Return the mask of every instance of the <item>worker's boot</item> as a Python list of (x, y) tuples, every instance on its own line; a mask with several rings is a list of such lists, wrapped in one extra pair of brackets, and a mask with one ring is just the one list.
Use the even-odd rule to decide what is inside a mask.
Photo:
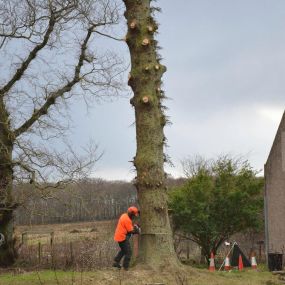
[(116, 262), (114, 262), (113, 264), (113, 268), (114, 267), (121, 269), (121, 267), (120, 263)]

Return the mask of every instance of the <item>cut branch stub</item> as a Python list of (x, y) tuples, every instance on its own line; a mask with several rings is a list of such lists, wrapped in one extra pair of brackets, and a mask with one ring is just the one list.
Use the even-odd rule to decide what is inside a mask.
[[(165, 210), (166, 209), (162, 206), (160, 207), (154, 207), (154, 210), (158, 212), (161, 212)], [(160, 182), (157, 184), (160, 185)]]
[(136, 28), (137, 26), (137, 25), (136, 21), (132, 21), (130, 24), (130, 29), (132, 29), (132, 30)]
[(161, 67), (157, 64), (156, 66), (155, 64), (155, 70), (159, 70), (160, 68)]
[(146, 38), (142, 41), (142, 45), (145, 46), (149, 45), (150, 44), (150, 40), (147, 38)]
[(144, 96), (142, 99), (143, 103), (147, 104), (148, 102), (149, 104), (149, 97), (148, 96)]
[(154, 30), (153, 26), (150, 26), (150, 24), (147, 28), (149, 33), (153, 33), (154, 31)]
[(150, 67), (148, 65), (144, 67), (146, 68), (143, 70), (148, 71), (150, 70)]

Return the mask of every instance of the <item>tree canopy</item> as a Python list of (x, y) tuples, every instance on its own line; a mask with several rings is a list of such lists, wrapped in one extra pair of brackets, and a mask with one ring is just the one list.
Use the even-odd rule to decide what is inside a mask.
[(201, 246), (203, 255), (208, 258), (211, 251), (216, 252), (221, 244), (232, 235), (250, 228), (253, 229), (258, 229), (262, 223), (261, 215), (263, 207), (263, 199), (261, 194), (263, 187), (264, 181), (262, 177), (256, 177), (257, 173), (246, 160), (236, 159), (228, 156), (224, 156), (214, 160), (207, 160), (200, 158), (194, 161), (188, 160), (184, 162), (185, 171), (188, 177), (187, 181), (183, 186), (175, 188), (171, 191), (169, 200), (170, 206), (173, 212), (173, 218), (174, 230), (185, 237), (192, 240)]

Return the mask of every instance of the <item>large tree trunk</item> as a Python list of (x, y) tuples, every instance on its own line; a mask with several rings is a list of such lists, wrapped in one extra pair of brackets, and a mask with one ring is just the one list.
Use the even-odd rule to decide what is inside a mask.
[(1, 267), (5, 267), (13, 264), (17, 256), (17, 254), (15, 248), (14, 229), (14, 224), (13, 213), (12, 209), (7, 211), (1, 211), (0, 227), (0, 231), (5, 237), (5, 242), (0, 248), (0, 265)]
[(12, 200), (13, 169), (12, 166), (12, 154), (13, 144), (11, 135), (9, 131), (9, 116), (5, 110), (3, 101), (0, 101), (0, 232), (4, 235), (5, 239), (5, 243), (0, 246), (0, 266), (6, 266), (10, 265), (14, 262), (16, 255), (14, 248), (14, 243), (13, 234), (14, 230), (13, 221), (13, 210), (14, 208)]
[(157, 25), (152, 15), (152, 9), (150, 6), (150, 0), (124, 0), (126, 7), (125, 16), (128, 23), (128, 33), (126, 37), (126, 41), (130, 50), (132, 67), (129, 78), (129, 84), (132, 88), (134, 93), (131, 103), (135, 109), (136, 123), (137, 151), (134, 162), (137, 172), (136, 185), (138, 192), (139, 203), (141, 210), (141, 216), (142, 232), (140, 246), (139, 261), (155, 267), (161, 265), (178, 263), (174, 249), (171, 229), (168, 214), (165, 180), (165, 175), (163, 166), (165, 159), (163, 149), (165, 139), (163, 131), (166, 122), (166, 118), (162, 111), (161, 101), (164, 97), (164, 93), (161, 89), (161, 77), (166, 70), (165, 66), (161, 65), (157, 51), (157, 43), (154, 39), (154, 34), (157, 29)]

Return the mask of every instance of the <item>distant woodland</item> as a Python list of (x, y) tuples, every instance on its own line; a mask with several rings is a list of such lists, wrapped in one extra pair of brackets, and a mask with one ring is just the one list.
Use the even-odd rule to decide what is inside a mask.
[[(100, 179), (87, 179), (69, 185), (62, 189), (52, 188), (48, 190), (39, 191), (29, 184), (17, 185), (14, 191), (19, 192), (15, 196), (19, 197), (19, 203), (22, 205), (16, 210), (15, 217), (15, 221), (17, 225), (26, 225), (60, 223), (65, 223), (98, 220), (108, 220), (116, 218), (122, 213), (131, 205), (137, 204), (137, 200), (136, 189), (131, 182), (115, 181), (107, 181)], [(181, 184), (184, 179), (168, 179), (168, 187)]]

